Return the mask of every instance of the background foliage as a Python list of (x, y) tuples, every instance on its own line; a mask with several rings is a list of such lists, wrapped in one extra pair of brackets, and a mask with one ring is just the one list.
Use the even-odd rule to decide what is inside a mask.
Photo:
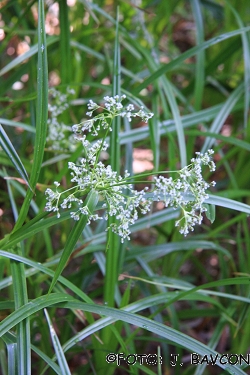
[[(0, 59), (1, 187), (0, 203), (1, 225), (0, 260), (0, 361), (2, 374), (161, 374), (248, 374), (250, 366), (216, 362), (218, 366), (192, 365), (189, 354), (196, 351), (200, 356), (233, 353), (241, 354), (246, 358), (249, 351), (249, 266), (250, 262), (249, 205), (250, 136), (249, 127), (249, 81), (250, 73), (249, 26), (250, 6), (247, 2), (205, 0), (135, 1), (38, 1), (8, 0), (0, 3)], [(164, 210), (157, 204), (149, 216), (140, 218), (134, 227), (131, 241), (121, 245), (118, 236), (109, 235), (109, 248), (106, 252), (106, 233), (103, 223), (92, 228), (74, 224), (66, 211), (59, 219), (44, 212), (45, 200), (44, 192), (56, 179), (65, 187), (71, 186), (68, 161), (76, 162), (82, 150), (66, 142), (55, 150), (55, 141), (48, 141), (48, 119), (53, 118), (53, 111), (48, 112), (49, 90), (52, 86), (65, 95), (68, 87), (76, 92), (68, 96), (69, 107), (57, 117), (59, 126), (70, 126), (83, 120), (89, 98), (99, 103), (105, 95), (126, 94), (131, 102), (144, 105), (156, 114), (149, 123), (116, 123), (115, 129), (120, 132), (110, 139), (110, 163), (114, 169), (134, 173), (149, 170), (174, 170), (187, 164), (196, 152), (214, 148), (217, 170), (213, 176), (206, 175), (207, 180), (215, 179), (217, 183), (208, 200), (211, 218), (216, 214), (212, 225), (205, 217), (203, 224), (185, 239), (173, 224), (179, 213), (170, 208)], [(162, 364), (127, 365), (123, 360), (120, 366), (107, 363), (106, 354), (111, 353), (151, 353), (162, 358)], [(178, 355), (178, 365), (171, 366), (172, 354)]]

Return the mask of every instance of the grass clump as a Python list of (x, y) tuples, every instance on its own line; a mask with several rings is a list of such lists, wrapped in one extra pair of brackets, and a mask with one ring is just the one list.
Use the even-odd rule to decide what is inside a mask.
[(214, 374), (220, 371), (224, 373), (247, 374), (249, 370), (248, 352), (249, 256), (249, 120), (249, 28), (246, 9), (235, 2), (176, 1), (133, 4), (110, 2), (44, 2), (40, 0), (25, 3), (14, 1), (3, 3), (1, 17), (1, 45), (0, 74), (2, 79), (0, 117), (1, 198), (0, 297), (1, 319), (0, 325), (1, 371), (3, 375), (12, 374), (162, 374)]

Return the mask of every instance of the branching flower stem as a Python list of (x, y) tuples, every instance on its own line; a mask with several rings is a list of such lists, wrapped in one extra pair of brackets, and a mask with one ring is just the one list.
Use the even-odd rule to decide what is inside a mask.
[[(63, 192), (58, 192), (59, 183), (55, 181), (56, 192), (49, 188), (45, 192), (47, 200), (46, 210), (56, 212), (60, 218), (60, 209), (74, 209), (69, 213), (74, 220), (79, 220), (82, 215), (86, 215), (89, 223), (95, 220), (103, 219), (108, 220), (109, 217), (116, 217), (116, 221), (111, 223), (108, 228), (121, 237), (121, 242), (130, 238), (130, 227), (138, 219), (139, 215), (148, 213), (153, 201), (163, 201), (166, 207), (171, 206), (175, 208), (181, 208), (182, 216), (176, 223), (181, 234), (187, 235), (189, 231), (193, 231), (196, 224), (201, 224), (203, 218), (202, 214), (206, 209), (203, 203), (208, 197), (206, 191), (210, 186), (214, 186), (216, 182), (208, 183), (203, 179), (202, 172), (203, 166), (207, 166), (211, 172), (215, 170), (215, 165), (212, 159), (213, 150), (208, 150), (204, 155), (198, 152), (189, 165), (180, 170), (142, 173), (132, 177), (127, 171), (121, 176), (108, 165), (104, 165), (100, 160), (101, 151), (107, 151), (108, 145), (105, 140), (111, 130), (111, 123), (116, 116), (126, 117), (130, 122), (132, 118), (139, 117), (146, 122), (152, 117), (153, 113), (146, 113), (142, 107), (137, 113), (131, 103), (125, 108), (122, 103), (124, 96), (104, 97), (104, 106), (100, 106), (92, 101), (89, 102), (87, 116), (92, 117), (94, 110), (103, 111), (92, 118), (72, 127), (76, 140), (81, 141), (83, 146), (83, 158), (76, 164), (69, 161), (69, 167), (72, 177), (71, 182), (75, 185)], [(105, 212), (104, 215), (89, 212), (85, 202), (86, 195), (92, 190), (98, 193), (100, 202), (102, 202), (101, 210)], [(151, 194), (146, 193), (148, 189), (147, 185), (142, 191), (134, 190), (132, 183), (139, 178), (142, 184), (151, 184)], [(87, 139), (86, 132), (90, 132), (93, 136), (97, 137), (102, 129), (104, 129), (104, 136), (92, 144)], [(171, 177), (165, 178), (166, 174), (173, 174), (177, 175), (175, 179)], [(153, 181), (148, 181), (143, 178), (153, 176)], [(192, 195), (192, 200), (187, 200), (185, 196)], [(60, 200), (64, 193), (67, 198)]]

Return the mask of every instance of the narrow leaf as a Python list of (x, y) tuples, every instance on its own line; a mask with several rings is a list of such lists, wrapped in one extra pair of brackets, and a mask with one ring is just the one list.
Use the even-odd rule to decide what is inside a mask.
[[(13, 313), (10, 316), (0, 323), (0, 336), (1, 336), (22, 320), (47, 306), (52, 306), (56, 303), (64, 302), (58, 306), (71, 309), (78, 309), (91, 312), (97, 314), (107, 316), (112, 319), (119, 320), (140, 327), (168, 340), (173, 343), (180, 345), (181, 347), (188, 348), (189, 351), (197, 353), (203, 356), (212, 354), (211, 355), (218, 359), (216, 363), (218, 366), (232, 374), (237, 375), (247, 375), (240, 367), (231, 365), (222, 361), (219, 361), (220, 355), (219, 353), (213, 350), (206, 345), (190, 337), (185, 334), (165, 325), (139, 315), (122, 310), (107, 307), (99, 305), (92, 305), (80, 302), (69, 296), (61, 293), (57, 293), (44, 297), (40, 297), (30, 302)], [(248, 283), (248, 281), (243, 278), (240, 284)]]
[[(80, 220), (76, 222), (67, 239), (63, 252), (56, 270), (48, 293), (51, 293), (52, 290), (67, 263), (74, 248), (80, 236), (88, 221), (88, 216), (86, 215), (81, 215)], [(86, 205), (90, 214), (93, 213), (94, 210), (98, 202), (98, 193), (95, 191), (91, 191), (88, 195), (86, 199)]]
[(70, 31), (69, 18), (68, 11), (69, 13), (68, 7), (67, 0), (61, 0), (59, 3), (59, 10), (60, 28), (61, 32), (60, 33), (60, 39), (61, 61), (61, 79), (63, 84), (69, 84), (71, 80), (72, 66), (72, 58), (70, 48)]
[[(200, 109), (202, 103), (203, 95), (205, 80), (205, 51), (201, 50), (196, 54), (197, 62), (195, 66), (196, 74), (195, 84), (194, 97), (195, 102), (194, 106), (196, 110)], [(191, 4), (193, 11), (195, 21), (196, 29), (196, 39), (197, 45), (201, 45), (204, 41), (204, 24), (202, 16), (201, 8), (201, 4), (199, 0), (191, 0)]]
[[(244, 84), (242, 83), (232, 92), (225, 102), (223, 106), (218, 114), (214, 120), (210, 128), (210, 132), (215, 133), (219, 133), (226, 119), (237, 102), (243, 93), (244, 91)], [(215, 141), (215, 139), (210, 137), (207, 137), (204, 143), (201, 151), (202, 153), (207, 151), (208, 149), (212, 147)]]
[(215, 219), (215, 213), (216, 215), (215, 209), (215, 205), (211, 204), (204, 204), (205, 208), (206, 206), (207, 211), (205, 212), (206, 216), (211, 223), (213, 223)]
[(59, 366), (61, 370), (62, 375), (71, 375), (71, 373), (66, 360), (62, 347), (56, 333), (51, 321), (48, 313), (46, 309), (44, 309), (44, 311), (49, 327), (51, 339), (54, 347)]
[(141, 84), (137, 87), (134, 93), (138, 94), (142, 90), (167, 72), (177, 68), (177, 67), (187, 59), (193, 56), (199, 52), (208, 48), (211, 46), (223, 41), (227, 39), (238, 35), (244, 32), (250, 31), (250, 26), (242, 28), (235, 31), (229, 32), (213, 38), (199, 45), (194, 47), (183, 53), (175, 59), (159, 68), (157, 71), (152, 74)]
[[(17, 324), (17, 357), (18, 375), (31, 375), (31, 359), (30, 336), (30, 326), (29, 317), (28, 317)], [(15, 305), (16, 310), (21, 307), (28, 303), (27, 288), (25, 274), (24, 265), (15, 261), (11, 261), (11, 269), (13, 280), (13, 285)]]
[[(244, 127), (247, 128), (250, 99), (249, 87), (250, 81), (250, 59), (249, 36), (249, 32), (242, 32), (241, 36), (242, 42), (244, 61), (244, 82), (245, 86), (244, 97), (245, 106), (244, 111)], [(226, 1), (227, 6), (230, 8), (234, 15), (240, 28), (244, 28), (244, 24), (239, 14), (232, 6), (229, 1)]]
[(209, 195), (209, 197), (206, 202), (223, 207), (246, 213), (246, 214), (250, 215), (250, 206), (246, 204), (240, 202), (234, 201), (234, 200), (222, 197), (213, 195)]
[[(109, 229), (108, 234), (108, 242), (106, 256), (106, 270), (104, 292), (104, 298), (109, 306), (114, 306), (115, 302), (114, 298), (115, 294), (115, 289), (117, 284), (118, 276), (118, 265), (120, 245), (120, 239), (117, 234), (113, 233), (111, 229)], [(121, 117), (117, 117), (113, 119), (112, 127), (112, 131), (110, 137), (110, 163), (113, 171), (116, 171), (119, 175), (120, 171), (120, 165), (121, 161), (120, 154), (120, 140), (119, 135), (121, 123)], [(118, 95), (120, 96), (121, 90), (121, 71), (120, 56), (119, 33), (119, 11), (117, 8), (116, 36), (115, 37), (114, 54), (113, 77), (113, 96)], [(117, 218), (113, 216), (109, 216), (108, 221), (108, 225), (109, 227), (116, 222)]]
[[(8, 252), (7, 252), (0, 250), (0, 255), (7, 258), (12, 259), (16, 261), (27, 265), (30, 267), (32, 267), (31, 270), (36, 270), (48, 275), (52, 278), (54, 276), (54, 272), (47, 267), (54, 265), (56, 263), (55, 261), (47, 262), (43, 265), (39, 263), (33, 261), (21, 256)], [(58, 279), (62, 285), (69, 289), (84, 301), (88, 303), (92, 303), (92, 302), (91, 298), (87, 296), (84, 292), (75, 285), (65, 278), (61, 276), (60, 275)], [(7, 280), (9, 279), (5, 279), (5, 280), (0, 282), (1, 286), (0, 287), (1, 290), (12, 282)], [(13, 308), (12, 305), (8, 306), (6, 302), (4, 302), (5, 306), (5, 308)], [(27, 277), (30, 270), (26, 270), (25, 272), (25, 276)], [(33, 274), (35, 273), (34, 271)]]
[[(37, 97), (36, 120), (36, 131), (34, 151), (33, 161), (30, 179), (31, 188), (35, 190), (36, 184), (38, 181), (39, 176), (43, 159), (45, 145), (47, 133), (48, 104), (48, 77), (47, 54), (45, 24), (44, 5), (44, 1), (39, 0), (38, 15), (38, 58), (37, 81)], [(27, 215), (33, 195), (33, 193), (29, 190), (26, 196), (23, 204), (14, 230), (16, 230), (21, 227), (26, 219)]]
[(32, 133), (35, 133), (35, 128), (30, 125), (28, 125), (24, 123), (15, 121), (2, 118), (0, 118), (0, 122), (1, 124), (13, 127), (19, 127)]
[(49, 295), (42, 296), (35, 299), (22, 306), (0, 322), (0, 338), (23, 320), (44, 308), (50, 306), (67, 301), (74, 300), (72, 297), (64, 293), (57, 293)]
[(20, 175), (29, 187), (32, 190), (30, 186), (28, 175), (25, 168), (22, 163), (21, 160), (18, 155), (10, 140), (8, 136), (4, 130), (1, 124), (0, 125), (0, 145), (6, 153)]
[[(5, 74), (11, 70), (15, 68), (29, 58), (36, 54), (39, 50), (39, 43), (33, 46), (26, 52), (22, 54), (16, 58), (8, 64), (2, 69), (0, 71), (0, 76), (1, 76)], [(58, 40), (58, 36), (52, 36), (48, 38), (47, 43), (48, 46), (53, 44), (57, 42)]]

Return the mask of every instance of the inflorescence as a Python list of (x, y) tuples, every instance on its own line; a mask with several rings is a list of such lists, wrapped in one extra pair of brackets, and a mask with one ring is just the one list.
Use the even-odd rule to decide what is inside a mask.
[[(112, 97), (104, 96), (104, 106), (100, 106), (89, 100), (87, 116), (92, 118), (86, 120), (79, 124), (72, 127), (76, 139), (82, 143), (84, 157), (80, 159), (78, 163), (69, 162), (69, 168), (71, 172), (73, 187), (61, 192), (57, 189), (61, 185), (55, 181), (55, 191), (49, 188), (45, 192), (47, 200), (45, 210), (55, 212), (60, 218), (60, 209), (74, 209), (69, 213), (74, 220), (79, 220), (81, 215), (86, 215), (89, 222), (102, 219), (107, 220), (109, 216), (113, 216), (117, 219), (107, 228), (120, 236), (123, 243), (125, 239), (130, 239), (130, 227), (138, 219), (139, 213), (144, 214), (150, 211), (152, 201), (163, 201), (166, 207), (170, 206), (181, 209), (183, 215), (176, 223), (180, 232), (186, 236), (189, 232), (194, 230), (194, 225), (202, 223), (202, 214), (206, 209), (203, 204), (208, 197), (206, 191), (210, 186), (214, 186), (215, 182), (209, 183), (205, 182), (202, 175), (202, 166), (208, 166), (210, 171), (215, 171), (215, 165), (212, 160), (213, 150), (208, 150), (205, 154), (197, 153), (189, 165), (178, 171), (172, 172), (179, 176), (175, 180), (171, 177), (167, 178), (161, 175), (153, 179), (152, 183), (153, 187), (152, 194), (147, 194), (147, 187), (140, 191), (135, 190), (131, 182), (132, 178), (127, 171), (121, 176), (109, 166), (100, 161), (100, 154), (108, 149), (108, 144), (104, 141), (111, 129), (112, 120), (117, 116), (126, 117), (130, 122), (132, 118), (138, 117), (147, 123), (154, 113), (147, 113), (142, 106), (136, 113), (134, 106), (130, 104), (124, 107), (122, 103), (126, 96), (117, 96)], [(101, 206), (98, 213), (91, 214), (85, 203), (86, 194), (94, 190), (98, 193)], [(91, 144), (87, 139), (88, 132), (97, 137), (101, 129), (105, 131), (103, 138)], [(92, 117), (95, 110), (99, 113)], [(171, 172), (159, 172), (165, 174)]]
[(49, 100), (48, 109), (49, 113), (48, 126), (48, 134), (47, 139), (48, 149), (52, 151), (59, 152), (63, 152), (68, 151), (73, 152), (76, 148), (76, 143), (73, 135), (71, 126), (66, 125), (60, 120), (60, 116), (64, 111), (68, 109), (69, 105), (69, 97), (75, 94), (74, 90), (68, 88), (65, 94), (62, 93), (54, 88), (49, 89)]

